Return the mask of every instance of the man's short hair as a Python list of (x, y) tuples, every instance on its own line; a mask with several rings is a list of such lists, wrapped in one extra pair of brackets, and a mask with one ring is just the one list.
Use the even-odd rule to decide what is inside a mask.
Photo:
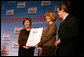
[(66, 12), (69, 13), (70, 9), (69, 11), (69, 6), (66, 4), (60, 4), (56, 7), (59, 8), (60, 12), (62, 9)]

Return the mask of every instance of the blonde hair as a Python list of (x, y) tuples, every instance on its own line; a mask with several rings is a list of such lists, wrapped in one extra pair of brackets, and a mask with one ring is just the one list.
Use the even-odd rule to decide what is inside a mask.
[(51, 21), (55, 22), (55, 21), (57, 18), (56, 13), (52, 11), (47, 11), (45, 14), (45, 16), (50, 16), (51, 17)]

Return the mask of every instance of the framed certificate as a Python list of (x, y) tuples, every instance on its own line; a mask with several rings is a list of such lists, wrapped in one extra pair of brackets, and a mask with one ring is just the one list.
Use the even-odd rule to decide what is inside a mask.
[(43, 28), (35, 28), (31, 29), (31, 30), (27, 41), (26, 46), (34, 46), (40, 42), (43, 30)]

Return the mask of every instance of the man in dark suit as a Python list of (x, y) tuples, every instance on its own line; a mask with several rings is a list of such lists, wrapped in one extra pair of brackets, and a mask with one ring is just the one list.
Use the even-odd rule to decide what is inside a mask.
[(57, 47), (56, 54), (54, 55), (59, 56), (78, 56), (80, 52), (79, 50), (80, 44), (79, 45), (80, 42), (78, 34), (79, 36), (78, 32), (79, 33), (78, 27), (79, 29), (78, 24), (77, 18), (70, 14), (69, 11), (68, 6), (65, 4), (61, 4), (57, 6), (57, 13), (60, 19), (61, 17), (63, 20), (63, 21), (60, 26), (58, 33), (58, 36), (59, 40), (57, 40), (55, 44)]

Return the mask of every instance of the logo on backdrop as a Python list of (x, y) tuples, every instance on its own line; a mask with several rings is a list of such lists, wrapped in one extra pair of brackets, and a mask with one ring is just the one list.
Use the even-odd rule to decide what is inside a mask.
[(42, 1), (41, 4), (41, 6), (47, 6), (51, 5), (51, 1)]
[(25, 8), (26, 6), (26, 2), (22, 2), (17, 4), (17, 8)]
[(18, 41), (13, 41), (13, 48), (19, 48), (19, 46)]
[(6, 15), (13, 15), (14, 13), (14, 9), (10, 9), (12, 10), (7, 10), (6, 13)]
[(15, 35), (16, 34), (20, 33), (20, 30), (24, 28), (20, 27), (15, 27), (14, 30)]
[(33, 8), (28, 8), (28, 14), (37, 13), (37, 7), (31, 7)]
[(11, 35), (9, 34), (3, 34), (3, 40), (8, 40), (9, 42)]

